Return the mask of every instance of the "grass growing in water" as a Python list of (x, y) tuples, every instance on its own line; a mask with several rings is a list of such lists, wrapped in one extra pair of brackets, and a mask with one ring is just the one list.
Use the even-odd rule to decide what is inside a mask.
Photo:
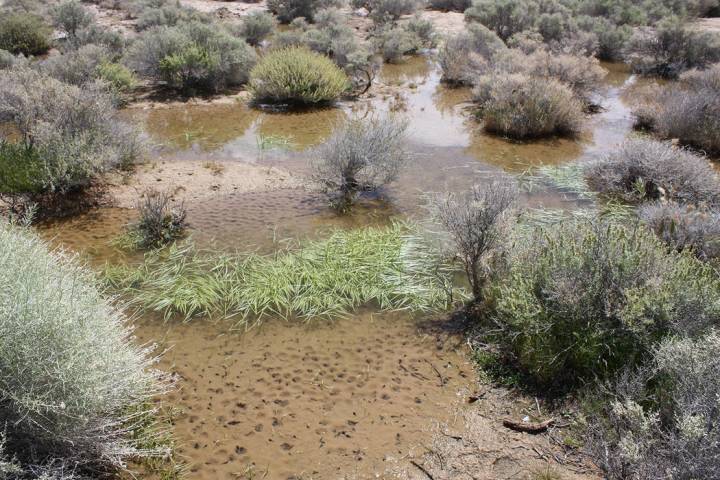
[(364, 305), (373, 304), (384, 310), (429, 311), (448, 307), (458, 295), (451, 283), (452, 268), (437, 257), (406, 224), (395, 224), (386, 228), (368, 228), (351, 231), (334, 231), (328, 239), (308, 243), (296, 250), (284, 250), (272, 255), (242, 254), (225, 255), (199, 251), (191, 244), (183, 246), (174, 245), (161, 252), (148, 254), (139, 267), (115, 266), (106, 268), (106, 277), (110, 285), (132, 298), (132, 304), (141, 310), (162, 312), (166, 318), (179, 314), (187, 319), (203, 315), (241, 318), (241, 324), (248, 326), (266, 316), (295, 317), (304, 319), (340, 316)]

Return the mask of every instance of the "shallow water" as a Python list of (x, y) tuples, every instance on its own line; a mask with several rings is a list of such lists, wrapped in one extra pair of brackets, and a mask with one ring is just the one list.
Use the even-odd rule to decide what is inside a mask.
[[(215, 324), (201, 319), (188, 324), (164, 324), (151, 317), (141, 318), (137, 334), (142, 342), (158, 342), (166, 352), (159, 367), (179, 374), (178, 388), (166, 401), (180, 412), (174, 423), (181, 453), (191, 467), (189, 478), (268, 478), (355, 478), (384, 477), (400, 457), (419, 449), (429, 440), (431, 425), (447, 420), (455, 403), (477, 382), (462, 348), (420, 328), (417, 321), (403, 314), (378, 316), (362, 313), (327, 324), (298, 325), (277, 320), (244, 334), (229, 332), (230, 323)], [(383, 224), (395, 219), (423, 214), (422, 196), (430, 192), (461, 190), (502, 172), (519, 173), (534, 165), (587, 161), (608, 151), (630, 133), (629, 91), (637, 82), (625, 70), (611, 65), (601, 102), (606, 110), (587, 119), (587, 127), (579, 139), (552, 139), (529, 143), (513, 142), (485, 134), (465, 110), (470, 94), (469, 89), (448, 89), (440, 84), (438, 67), (427, 57), (417, 57), (404, 64), (385, 67), (378, 80), (385, 85), (374, 98), (321, 111), (288, 114), (251, 111), (244, 103), (135, 110), (126, 112), (143, 123), (165, 159), (230, 160), (275, 165), (299, 175), (307, 173), (308, 149), (326, 139), (334, 128), (350, 116), (370, 116), (393, 110), (408, 117), (412, 165), (383, 193), (385, 198), (363, 203), (353, 215), (339, 217), (332, 213), (321, 195), (300, 190), (227, 195), (187, 205), (194, 240), (227, 249), (271, 251), (284, 238), (321, 236), (328, 228)], [(76, 218), (41, 226), (44, 235), (101, 263), (121, 255), (109, 243), (135, 215), (125, 209), (101, 209)], [(548, 189), (523, 195), (523, 202), (531, 206), (571, 207), (575, 200)], [(393, 94), (402, 85), (402, 95)]]
[(170, 348), (159, 366), (180, 375), (179, 388), (166, 399), (179, 410), (174, 413), (174, 429), (180, 443), (178, 452), (189, 463), (189, 478), (208, 479), (239, 477), (252, 470), (256, 478), (372, 478), (397, 466), (397, 459), (429, 442), (433, 425), (449, 420), (454, 407), (470, 392), (475, 375), (459, 341), (421, 328), (406, 315), (375, 315), (364, 313), (327, 324), (290, 324), (274, 320), (244, 334), (229, 332), (227, 324), (217, 325), (202, 321), (168, 327), (155, 321), (138, 329), (141, 340), (160, 342), (160, 348)]

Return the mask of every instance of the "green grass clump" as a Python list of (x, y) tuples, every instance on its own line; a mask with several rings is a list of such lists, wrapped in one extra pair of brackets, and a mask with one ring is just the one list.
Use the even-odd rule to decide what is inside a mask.
[(284, 250), (272, 255), (242, 254), (225, 255), (199, 251), (189, 244), (183, 247), (175, 245), (161, 252), (148, 254), (140, 267), (111, 267), (106, 270), (106, 277), (110, 285), (125, 293), (139, 310), (164, 312), (165, 317), (180, 315), (187, 318), (206, 315), (230, 317), (238, 315), (245, 326), (266, 316), (295, 317), (304, 319), (340, 316), (364, 305), (374, 304), (383, 310), (428, 311), (447, 307), (452, 301), (451, 270), (424, 246), (406, 225), (397, 224), (387, 228), (369, 228), (352, 231), (335, 231), (326, 240), (310, 242), (295, 250)]
[(303, 47), (289, 47), (273, 51), (263, 57), (251, 72), (249, 87), (256, 101), (285, 104), (319, 104), (332, 102), (349, 89), (350, 85), (347, 77), (335, 63), (327, 57), (311, 51)]

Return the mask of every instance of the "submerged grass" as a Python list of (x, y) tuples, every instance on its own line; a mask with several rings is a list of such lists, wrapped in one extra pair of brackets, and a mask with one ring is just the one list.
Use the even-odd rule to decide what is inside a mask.
[(178, 315), (188, 319), (200, 316), (239, 317), (241, 324), (247, 327), (267, 316), (294, 317), (304, 319), (341, 316), (361, 306), (374, 305), (383, 310), (430, 311), (449, 307), (455, 299), (464, 296), (452, 286), (452, 267), (441, 260), (407, 224), (398, 223), (388, 227), (333, 232), (328, 239), (307, 243), (296, 249), (286, 249), (271, 255), (245, 254), (222, 254), (199, 251), (191, 244), (180, 246), (176, 244), (162, 251), (148, 254), (140, 266), (109, 266), (104, 273), (109, 284), (132, 299), (130, 303), (140, 310), (162, 312), (166, 318)]

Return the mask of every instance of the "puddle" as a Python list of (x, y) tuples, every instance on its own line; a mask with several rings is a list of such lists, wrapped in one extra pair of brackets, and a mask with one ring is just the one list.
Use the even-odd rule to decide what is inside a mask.
[(179, 388), (166, 399), (179, 411), (173, 426), (180, 443), (179, 453), (188, 461), (192, 479), (245, 478), (301, 479), (308, 478), (373, 478), (397, 466), (398, 460), (412, 451), (422, 453), (437, 423), (448, 421), (467, 388), (475, 383), (475, 375), (459, 339), (445, 340), (417, 329), (417, 324), (405, 314), (373, 316), (367, 312), (329, 324), (303, 325), (274, 322), (242, 334), (229, 333), (227, 324), (216, 325), (201, 321), (167, 327), (155, 321), (138, 328), (140, 340), (160, 342), (160, 348), (172, 348), (161, 361), (160, 368), (180, 374)]

